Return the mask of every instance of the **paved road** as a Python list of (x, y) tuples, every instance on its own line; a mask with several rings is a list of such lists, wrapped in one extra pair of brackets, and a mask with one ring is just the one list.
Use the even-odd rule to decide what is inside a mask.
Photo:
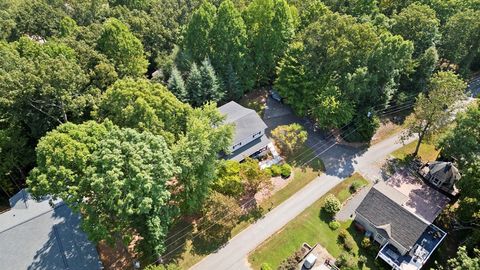
[(365, 175), (370, 175), (378, 172), (379, 166), (391, 152), (403, 146), (399, 141), (398, 136), (394, 136), (379, 143), (371, 147), (366, 151), (338, 149), (334, 149), (335, 147), (344, 148), (341, 146), (336, 146), (319, 157), (325, 160), (327, 169), (326, 173), (318, 177), (280, 205), (268, 213), (261, 219), (256, 222), (230, 240), (226, 245), (215, 253), (210, 255), (192, 267), (192, 269), (207, 270), (216, 269), (220, 270), (225, 269), (249, 269), (247, 258), (248, 254), (269, 237), (279, 230), (285, 225), (332, 188), (344, 180), (352, 171), (357, 171)]

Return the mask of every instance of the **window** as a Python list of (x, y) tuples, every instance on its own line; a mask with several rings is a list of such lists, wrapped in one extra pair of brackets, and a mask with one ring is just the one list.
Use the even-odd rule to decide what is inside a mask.
[(260, 131), (261, 132), (257, 132), (257, 133), (252, 135), (253, 138), (255, 138), (260, 135), (261, 135), (262, 132)]
[(378, 241), (379, 242), (383, 244), (386, 240), (381, 234), (377, 233), (376, 236), (376, 237)]
[(234, 150), (238, 147), (242, 145), (241, 141), (240, 143), (237, 144), (232, 147), (233, 151)]
[(431, 181), (434, 185), (439, 186), (440, 184), (440, 180), (436, 179), (438, 178), (433, 177)]

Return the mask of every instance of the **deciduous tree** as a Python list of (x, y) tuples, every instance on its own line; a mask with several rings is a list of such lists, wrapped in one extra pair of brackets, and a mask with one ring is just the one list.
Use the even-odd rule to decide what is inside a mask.
[(83, 216), (82, 227), (93, 241), (107, 240), (112, 244), (118, 236), (127, 241), (135, 234), (139, 234), (143, 238), (142, 242), (143, 250), (158, 253), (165, 251), (164, 240), (169, 226), (175, 213), (175, 206), (170, 204), (169, 182), (176, 171), (171, 153), (162, 137), (148, 132), (140, 133), (132, 129), (121, 129), (109, 122), (101, 124), (90, 121), (80, 125), (68, 123), (60, 126), (41, 139), (37, 147), (37, 165), (30, 174), (28, 181), (31, 193), (36, 196), (52, 195), (63, 200), (69, 207)]
[(466, 86), (465, 82), (457, 75), (451, 72), (437, 72), (428, 84), (428, 92), (419, 94), (416, 100), (413, 114), (406, 119), (407, 130), (404, 137), (409, 137), (415, 134), (419, 138), (413, 155), (416, 156), (423, 139), (434, 134), (451, 122), (452, 114), (456, 107), (457, 102), (463, 99)]
[(299, 149), (303, 144), (307, 140), (308, 134), (305, 130), (300, 124), (294, 123), (294, 124), (278, 126), (272, 132), (272, 137), (280, 148), (287, 154)]
[(146, 73), (148, 62), (145, 57), (142, 43), (130, 31), (127, 26), (117, 19), (111, 18), (104, 23), (102, 33), (98, 41), (98, 49), (108, 57), (114, 64), (120, 77), (132, 76), (133, 77), (140, 77)]
[(171, 145), (185, 132), (188, 115), (189, 106), (181, 102), (161, 84), (151, 82), (145, 79), (134, 79), (128, 78), (119, 80), (104, 93), (94, 114), (97, 120), (101, 121), (108, 119), (118, 126), (123, 127), (134, 128), (141, 132), (148, 131), (163, 136), (167, 142)]

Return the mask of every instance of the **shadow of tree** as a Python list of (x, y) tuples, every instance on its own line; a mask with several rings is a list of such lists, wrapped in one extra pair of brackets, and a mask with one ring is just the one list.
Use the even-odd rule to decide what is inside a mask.
[[(175, 223), (170, 230), (167, 236), (165, 244), (167, 248), (164, 254), (168, 254), (168, 257), (164, 258), (167, 261), (174, 261), (181, 258), (182, 254), (184, 253), (187, 248), (187, 242), (192, 238), (194, 229), (194, 225), (192, 224), (192, 220), (186, 219), (181, 219)], [(149, 254), (151, 258), (155, 254), (150, 254)]]
[(46, 218), (46, 220), (37, 220), (43, 224), (54, 221), (51, 230), (48, 234), (48, 239), (36, 253), (33, 258), (33, 262), (29, 265), (27, 269), (32, 270), (37, 270), (76, 269), (101, 269), (101, 264), (94, 246), (87, 238), (86, 234), (80, 229), (80, 217), (72, 212), (66, 205), (62, 205), (55, 208), (51, 217), (47, 216), (42, 216), (38, 218)]

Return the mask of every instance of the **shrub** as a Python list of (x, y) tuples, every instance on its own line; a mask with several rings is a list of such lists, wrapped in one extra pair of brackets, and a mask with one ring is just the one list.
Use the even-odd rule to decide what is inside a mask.
[(354, 181), (350, 186), (350, 193), (352, 193), (352, 194), (358, 191), (363, 185), (360, 181)]
[(289, 256), (288, 258), (284, 260), (278, 268), (280, 270), (296, 270), (297, 268), (298, 263), (294, 256)]
[(329, 222), (329, 228), (332, 230), (336, 230), (340, 227), (340, 223), (336, 221), (333, 221)]
[(348, 232), (347, 230), (343, 229), (339, 231), (339, 241), (343, 243), (344, 247), (347, 251), (352, 251), (356, 244), (353, 238)]
[(278, 165), (273, 165), (270, 167), (271, 173), (271, 175), (274, 177), (281, 175), (282, 171), (281, 167)]
[(362, 265), (364, 265), (367, 261), (367, 257), (363, 255), (360, 255), (358, 258), (358, 262)]
[(261, 270), (272, 270), (272, 267), (267, 263), (263, 263), (261, 266)]
[(354, 248), (356, 244), (352, 236), (350, 235), (348, 235), (344, 240), (344, 244), (343, 242), (344, 248), (348, 251), (352, 251)]
[(371, 247), (371, 242), (370, 238), (366, 237), (365, 236), (362, 240), (361, 245), (363, 248), (367, 249)]
[(301, 262), (303, 258), (303, 254), (305, 254), (300, 250), (298, 251), (296, 251), (293, 256), (298, 263), (300, 263)]
[(332, 216), (336, 214), (340, 209), (341, 208), (341, 204), (339, 200), (332, 194), (330, 194), (326, 197), (325, 202), (323, 208), (326, 212)]
[(355, 266), (355, 257), (347, 252), (343, 252), (336, 261), (336, 265), (342, 269), (347, 268), (351, 268)]
[(281, 167), (281, 176), (285, 178), (289, 177), (291, 174), (292, 169), (291, 166), (285, 163)]

